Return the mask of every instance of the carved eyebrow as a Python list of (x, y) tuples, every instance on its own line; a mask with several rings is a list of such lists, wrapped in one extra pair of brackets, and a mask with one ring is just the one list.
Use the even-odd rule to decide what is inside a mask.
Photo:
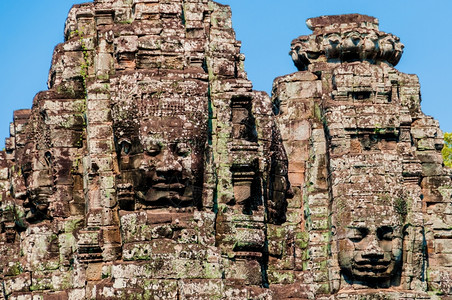
[(386, 232), (389, 231), (393, 231), (393, 227), (391, 226), (389, 226), (385, 225), (387, 226), (382, 226), (377, 229), (380, 229)]
[(377, 229), (377, 233), (383, 233), (381, 234), (392, 233), (394, 231), (393, 227), (389, 226), (382, 226), (378, 228)]
[(346, 237), (350, 240), (355, 243), (357, 243), (361, 241), (367, 236), (369, 231), (367, 228), (363, 227), (355, 227), (351, 226), (346, 228), (350, 231), (346, 234)]
[(390, 234), (391, 240), (392, 238), (392, 234), (394, 230), (393, 227), (389, 226), (382, 226), (378, 228), (377, 229), (377, 235), (379, 239), (384, 239), (388, 237), (387, 234)]
[(369, 229), (365, 227), (352, 226), (348, 226), (347, 229), (350, 229), (358, 231), (364, 238), (369, 232)]
[(122, 137), (117, 140), (118, 145), (124, 142), (126, 142), (130, 144), (131, 144), (131, 142), (128, 138), (124, 137)]
[(361, 231), (369, 231), (368, 228), (359, 226), (349, 226), (346, 228), (351, 229), (355, 229)]

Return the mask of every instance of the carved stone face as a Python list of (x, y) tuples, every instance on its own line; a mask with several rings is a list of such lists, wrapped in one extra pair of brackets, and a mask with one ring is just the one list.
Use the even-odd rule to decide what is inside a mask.
[(28, 198), (25, 200), (24, 205), (27, 209), (26, 217), (28, 221), (35, 221), (41, 219), (47, 218), (47, 212), (49, 205), (48, 201), (52, 193), (52, 192), (50, 187), (36, 187), (38, 188), (28, 190)]
[(338, 239), (338, 252), (339, 263), (343, 273), (353, 281), (362, 281), (369, 285), (385, 285), (397, 272), (402, 260), (402, 228), (395, 218), (389, 218), (393, 220), (389, 222), (382, 222), (376, 218), (372, 219), (371, 214), (366, 222), (358, 222), (354, 221), (342, 223), (337, 229)]
[(324, 46), (325, 52), (328, 58), (338, 58), (340, 55), (341, 49), (341, 45), (342, 38), (339, 34), (335, 33), (334, 33), (327, 35), (324, 40)]
[(337, 195), (335, 202), (335, 223), (337, 234), (339, 265), (346, 280), (354, 283), (358, 283), (373, 287), (388, 287), (397, 279), (402, 261), (402, 234), (403, 220), (406, 213), (405, 198), (403, 194), (401, 157), (396, 152), (396, 141), (392, 135), (374, 134), (352, 136), (350, 142), (351, 148), (349, 154), (342, 158), (333, 160), (333, 164), (340, 163), (342, 166), (334, 171), (336, 184), (333, 188), (333, 193)]
[(379, 40), (379, 47), (381, 54), (381, 56), (387, 59), (388, 59), (393, 55), (394, 49), (394, 40), (392, 36), (387, 36)]
[[(335, 79), (338, 86), (342, 87), (334, 101), (341, 101), (340, 105), (332, 102), (332, 108), (326, 108), (328, 112), (334, 108), (335, 114), (327, 113), (328, 123), (343, 124), (343, 129), (332, 131), (330, 142), (330, 164), (333, 201), (333, 224), (336, 229), (337, 255), (342, 277), (347, 283), (379, 288), (386, 288), (400, 284), (403, 259), (403, 229), (415, 196), (408, 193), (407, 184), (412, 189), (416, 189), (415, 185), (419, 182), (419, 178), (404, 163), (413, 156), (410, 135), (406, 136), (401, 121), (406, 119), (398, 98), (396, 83), (390, 80), (386, 69), (365, 63), (343, 65), (335, 70)], [(347, 68), (352, 69), (353, 79), (347, 82)], [(368, 84), (377, 81), (381, 86), (376, 89)], [(357, 91), (350, 82), (361, 87)], [(388, 111), (395, 112), (388, 115)]]
[(22, 168), (25, 180), (26, 194), (26, 198), (24, 202), (24, 206), (26, 209), (26, 219), (30, 222), (35, 222), (48, 218), (49, 199), (52, 194), (53, 179), (52, 168), (52, 160), (50, 152), (43, 153), (39, 152), (34, 155), (30, 155), (25, 159), (25, 163)]
[(192, 132), (175, 127), (155, 121), (152, 122), (143, 122), (140, 127), (140, 132), (144, 131), (148, 134), (140, 134), (138, 138), (130, 140), (125, 136), (120, 137), (117, 142), (120, 168), (121, 174), (118, 181), (118, 194), (122, 208), (130, 210), (142, 205), (149, 207), (187, 207), (199, 204), (200, 193), (202, 182), (203, 158), (203, 137)]

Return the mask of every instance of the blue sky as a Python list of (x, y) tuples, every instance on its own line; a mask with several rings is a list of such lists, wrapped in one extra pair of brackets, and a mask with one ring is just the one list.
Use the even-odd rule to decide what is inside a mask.
[[(418, 74), (421, 84), (423, 111), (439, 120), (443, 131), (452, 132), (451, 104), (452, 98), (449, 88), (452, 84), (452, 32), (450, 24), (450, 16), (452, 12), (452, 0), (382, 0), (378, 1), (348, 0), (320, 0), (316, 1), (298, 0), (219, 0), (220, 3), (230, 5), (233, 13), (233, 24), (238, 39), (242, 41), (242, 51), (246, 56), (245, 66), (249, 77), (253, 82), (255, 89), (271, 92), (272, 81), (275, 77), (291, 73), (296, 71), (288, 54), (291, 40), (299, 36), (311, 33), (304, 23), (307, 18), (323, 15), (350, 13), (361, 13), (377, 17), (380, 21), (380, 30), (392, 33), (400, 37), (405, 46), (404, 54), (397, 68), (402, 72)], [(63, 41), (64, 21), (72, 4), (87, 2), (74, 0), (49, 0), (41, 1), (19, 0), (0, 0), (0, 25), (2, 70), (0, 78), (0, 147), (3, 147), (5, 137), (9, 136), (9, 124), (12, 120), (13, 110), (31, 107), (34, 95), (41, 90), (47, 89), (46, 83), (54, 46)]]

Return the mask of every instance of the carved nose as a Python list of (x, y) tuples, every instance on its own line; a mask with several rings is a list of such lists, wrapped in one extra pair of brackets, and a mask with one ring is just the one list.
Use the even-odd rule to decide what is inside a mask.
[(365, 258), (380, 259), (384, 257), (384, 253), (380, 246), (378, 241), (376, 237), (374, 236), (370, 236), (367, 247), (366, 246), (365, 252), (362, 256)]
[(175, 155), (171, 153), (167, 152), (166, 152), (162, 160), (159, 161), (156, 166), (156, 171), (163, 172), (173, 171), (182, 172), (182, 166)]

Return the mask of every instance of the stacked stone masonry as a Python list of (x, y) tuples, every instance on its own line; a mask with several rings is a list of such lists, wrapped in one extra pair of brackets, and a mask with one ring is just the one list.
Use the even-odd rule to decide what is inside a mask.
[(65, 27), (65, 42), (55, 48), (48, 80), (49, 89), (36, 95), (31, 109), (15, 111), (5, 149), (0, 154), (0, 263), (1, 299), (383, 299), (452, 299), (452, 191), (450, 170), (444, 167), (440, 152), (444, 141), (437, 121), (421, 113), (418, 77), (401, 73), (394, 68), (401, 57), (404, 47), (396, 36), (378, 31), (378, 19), (362, 15), (323, 16), (306, 21), (313, 34), (293, 40), (290, 53), (299, 72), (275, 79), (271, 99), (266, 93), (253, 90), (244, 70), (244, 58), (232, 27), (230, 7), (206, 0), (97, 0), (71, 8)]

